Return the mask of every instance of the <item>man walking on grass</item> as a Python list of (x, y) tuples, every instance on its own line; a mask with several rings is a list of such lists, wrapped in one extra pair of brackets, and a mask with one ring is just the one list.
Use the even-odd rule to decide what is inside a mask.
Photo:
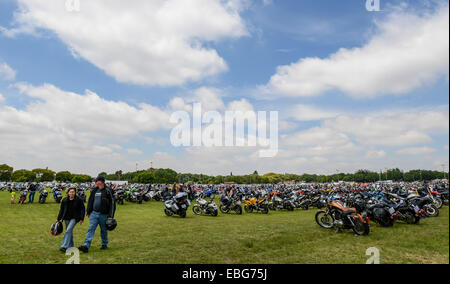
[(106, 223), (107, 219), (112, 219), (114, 216), (116, 207), (114, 197), (112, 190), (105, 185), (105, 177), (98, 177), (95, 181), (97, 186), (92, 190), (88, 201), (87, 208), (87, 215), (89, 219), (89, 227), (84, 244), (78, 249), (85, 253), (87, 253), (91, 245), (96, 230), (98, 226), (100, 226), (101, 232), (101, 236), (102, 244), (101, 249), (103, 250), (107, 249), (108, 242), (108, 233)]

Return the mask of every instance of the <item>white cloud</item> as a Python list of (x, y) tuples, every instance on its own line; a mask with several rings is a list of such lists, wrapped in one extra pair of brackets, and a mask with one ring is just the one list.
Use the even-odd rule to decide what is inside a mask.
[(141, 150), (137, 149), (128, 149), (126, 150), (129, 154), (136, 155), (142, 155), (143, 153)]
[[(0, 151), (0, 160), (13, 164), (30, 165), (41, 167), (45, 164), (54, 169), (73, 169), (81, 172), (94, 173), (99, 170), (108, 170), (115, 165), (119, 165), (127, 158), (119, 152), (124, 148), (116, 143), (126, 142), (140, 133), (169, 129), (169, 116), (166, 111), (150, 105), (144, 104), (134, 107), (122, 102), (116, 102), (103, 99), (93, 92), (87, 91), (83, 95), (64, 91), (52, 85), (47, 84), (37, 87), (21, 83), (16, 85), (22, 95), (31, 100), (24, 109), (19, 109), (6, 105), (0, 105), (0, 138), (1, 148), (8, 151)], [(132, 155), (139, 152), (131, 150)]]
[(233, 101), (228, 104), (227, 110), (230, 111), (238, 111), (245, 112), (250, 111), (248, 112), (253, 112), (255, 111), (253, 106), (249, 101), (244, 98), (238, 101)]
[(402, 155), (420, 155), (431, 154), (437, 151), (436, 150), (436, 149), (428, 147), (424, 146), (426, 147), (416, 147), (406, 148), (396, 151), (397, 154)]
[(260, 88), (263, 93), (294, 97), (301, 96), (317, 96), (327, 91), (336, 89), (355, 97), (373, 97), (386, 94), (403, 94), (423, 85), (432, 82), (438, 77), (449, 73), (449, 10), (448, 5), (443, 5), (433, 14), (418, 15), (401, 11), (394, 12), (385, 20), (376, 23), (378, 31), (364, 47), (349, 49), (343, 48), (326, 58), (304, 58), (293, 64), (284, 66), (279, 66), (267, 85)]
[(16, 75), (16, 71), (9, 66), (8, 64), (4, 63), (0, 63), (0, 80), (12, 81), (15, 80)]
[(448, 106), (435, 110), (416, 110), (418, 109), (399, 111), (391, 111), (391, 113), (360, 115), (349, 116), (347, 115), (341, 115), (334, 119), (324, 120), (323, 127), (335, 129), (337, 131), (351, 135), (360, 143), (366, 145), (374, 145), (395, 146), (423, 144), (432, 142), (431, 134), (443, 134), (448, 133), (449, 124), (448, 117)]
[(5, 100), (4, 96), (0, 93), (0, 104), (2, 104)]
[(382, 150), (369, 150), (366, 154), (366, 158), (371, 159), (378, 159), (385, 158), (386, 156), (386, 152)]
[(51, 31), (63, 41), (74, 55), (85, 59), (112, 76), (118, 81), (142, 85), (179, 85), (189, 81), (198, 81), (225, 71), (229, 68), (224, 59), (220, 57), (215, 49), (207, 47), (205, 43), (216, 42), (226, 39), (233, 39), (248, 35), (244, 22), (239, 13), (246, 7), (244, 0), (136, 0), (129, 2), (114, 0), (80, 1), (80, 12), (69, 12), (66, 8), (64, 1), (17, 0), (21, 8), (14, 14), (13, 29), (1, 29), (4, 35), (13, 36), (19, 33), (28, 33), (35, 34), (42, 29)]
[(328, 109), (320, 108), (310, 105), (298, 104), (288, 110), (288, 116), (296, 119), (299, 121), (309, 121), (320, 120), (337, 117), (339, 113), (338, 111)]

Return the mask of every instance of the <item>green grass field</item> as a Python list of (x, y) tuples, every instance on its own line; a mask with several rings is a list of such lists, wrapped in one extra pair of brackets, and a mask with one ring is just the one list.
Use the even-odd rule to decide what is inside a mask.
[[(372, 222), (370, 235), (366, 237), (357, 237), (350, 231), (339, 233), (321, 228), (313, 221), (316, 210), (288, 212), (271, 212), (267, 215), (255, 213), (240, 216), (219, 214), (219, 217), (195, 216), (190, 209), (187, 218), (166, 217), (163, 211), (163, 204), (158, 202), (150, 202), (140, 205), (127, 203), (123, 206), (118, 206), (116, 217), (119, 225), (117, 229), (109, 234), (110, 242), (108, 251), (100, 251), (100, 233), (98, 229), (89, 254), (81, 254), (80, 262), (84, 264), (105, 263), (194, 264), (238, 264), (343, 263), (364, 264), (368, 258), (365, 253), (370, 246), (380, 248), (381, 263), (449, 263), (449, 208), (444, 205), (438, 218), (427, 218), (418, 225), (407, 225), (399, 221), (393, 228), (382, 228)], [(49, 195), (48, 204), (42, 205), (37, 203), (21, 205), (9, 203), (9, 193), (0, 191), (0, 263), (51, 263), (64, 264), (69, 257), (58, 251), (63, 236), (53, 237), (49, 232), (50, 224), (55, 221), (59, 208)], [(77, 225), (74, 236), (76, 246), (82, 245), (88, 226), (87, 219), (83, 225)]]

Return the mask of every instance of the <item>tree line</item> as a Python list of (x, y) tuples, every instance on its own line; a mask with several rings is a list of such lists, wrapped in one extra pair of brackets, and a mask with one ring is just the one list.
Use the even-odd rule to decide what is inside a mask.
[[(171, 169), (154, 169), (125, 173), (118, 171), (109, 174), (105, 172), (99, 173), (98, 176), (103, 176), (106, 180), (125, 181), (132, 183), (158, 184), (185, 183), (220, 184), (225, 183), (248, 184), (274, 184), (286, 182), (308, 182), (326, 183), (342, 181), (349, 182), (371, 182), (391, 180), (394, 181), (404, 181), (409, 182), (427, 180), (444, 179), (448, 178), (448, 173), (438, 171), (426, 170), (413, 170), (406, 172), (396, 168), (381, 172), (377, 172), (366, 170), (360, 170), (354, 173), (338, 173), (331, 175), (304, 174), (300, 175), (294, 174), (288, 174), (268, 173), (260, 176), (256, 170), (253, 174), (236, 176), (231, 173), (226, 176), (212, 176), (200, 174), (178, 173)], [(51, 182), (84, 183), (93, 181), (93, 177), (83, 174), (75, 174), (68, 171), (57, 172), (47, 169), (34, 169), (30, 171), (23, 169), (14, 171), (13, 167), (4, 164), (0, 166), (0, 182)]]

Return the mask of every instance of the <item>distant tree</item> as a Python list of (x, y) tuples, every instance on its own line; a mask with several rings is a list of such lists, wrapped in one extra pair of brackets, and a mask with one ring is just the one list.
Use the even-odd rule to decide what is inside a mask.
[(152, 172), (145, 171), (138, 174), (134, 177), (133, 182), (143, 184), (150, 184), (154, 183), (155, 179), (155, 176), (153, 172)]
[(76, 174), (78, 175), (73, 175), (72, 182), (75, 183), (84, 183), (91, 182), (92, 180), (92, 178), (90, 176), (82, 174)]
[(33, 172), (24, 169), (13, 172), (12, 178), (12, 181), (17, 182), (33, 182), (36, 180), (36, 176)]
[(55, 172), (47, 169), (35, 169), (31, 171), (36, 175), (36, 180), (34, 181), (41, 182), (51, 182), (55, 180)]
[(1, 165), (0, 166), (0, 181), (4, 182), (9, 181), (11, 180), (13, 172), (13, 167), (11, 167), (5, 164)]
[(157, 183), (161, 183), (165, 184), (174, 183), (178, 181), (178, 174), (174, 171), (170, 169), (159, 169), (154, 172), (155, 182)]
[(123, 174), (122, 170), (119, 170), (118, 172), (117, 170), (115, 174), (117, 179), (118, 180), (120, 181), (121, 179)]
[(55, 180), (58, 182), (68, 182), (72, 181), (72, 177), (73, 178), (71, 173), (67, 171), (64, 171), (56, 173)]

